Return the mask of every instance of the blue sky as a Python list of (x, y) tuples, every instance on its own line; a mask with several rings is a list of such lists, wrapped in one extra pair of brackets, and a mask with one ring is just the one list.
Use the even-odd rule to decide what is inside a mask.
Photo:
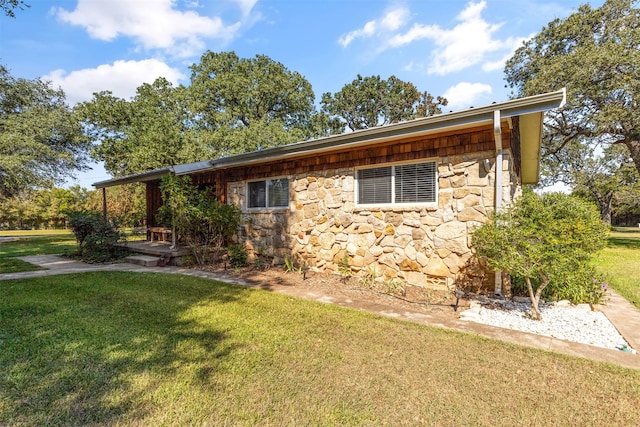
[[(248, 58), (263, 54), (304, 76), (311, 83), (318, 103), (323, 92), (336, 92), (359, 75), (388, 77), (392, 75), (415, 84), (419, 90), (445, 96), (450, 103), (446, 110), (457, 110), (508, 99), (509, 93), (503, 78), (504, 62), (523, 41), (533, 36), (552, 19), (569, 17), (584, 1), (561, 0), (260, 0), (26, 0), (31, 8), (16, 11), (16, 20), (0, 16), (0, 61), (15, 77), (42, 78), (64, 89), (70, 104), (90, 100), (94, 91), (108, 90), (125, 99), (131, 98), (138, 86), (162, 76), (176, 84), (189, 82), (189, 65), (197, 63), (205, 51), (234, 51), (241, 57)], [(93, 170), (79, 174), (76, 180), (68, 183), (90, 187), (91, 183), (110, 178), (100, 165), (92, 165)], [(589, 2), (594, 8), (603, 4), (600, 0)]]

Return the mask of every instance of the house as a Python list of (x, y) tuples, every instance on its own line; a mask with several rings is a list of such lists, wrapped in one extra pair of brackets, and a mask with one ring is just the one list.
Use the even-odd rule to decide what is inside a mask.
[[(146, 182), (148, 225), (154, 225), (155, 213), (162, 203), (159, 190), (160, 179), (166, 174), (191, 175), (193, 184), (213, 186), (221, 201), (237, 205), (242, 210), (243, 222), (238, 238), (251, 253), (272, 256), (277, 263), (289, 257), (315, 271), (335, 271), (347, 262), (353, 274), (365, 274), (371, 271), (384, 280), (401, 279), (412, 285), (428, 287), (449, 287), (459, 278), (473, 256), (469, 240), (473, 228), (487, 219), (488, 213), (512, 202), (524, 184), (536, 183), (539, 175), (539, 159), (544, 112), (562, 106), (565, 101), (565, 90), (338, 135), (218, 159), (163, 168), (93, 184), (97, 189), (132, 182)], [(498, 276), (494, 284), (499, 294), (501, 284)], [(487, 280), (479, 272), (473, 280)]]

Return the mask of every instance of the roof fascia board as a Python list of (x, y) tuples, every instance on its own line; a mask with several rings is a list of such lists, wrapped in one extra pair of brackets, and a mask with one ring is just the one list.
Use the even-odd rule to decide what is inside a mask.
[(165, 167), (157, 169), (112, 179), (98, 182), (91, 184), (97, 189), (132, 183), (150, 181), (161, 178), (166, 175), (173, 172), (173, 167)]

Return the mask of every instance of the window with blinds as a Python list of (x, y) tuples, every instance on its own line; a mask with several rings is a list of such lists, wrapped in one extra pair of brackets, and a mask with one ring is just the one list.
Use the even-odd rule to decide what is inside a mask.
[(247, 186), (247, 204), (248, 208), (272, 208), (287, 207), (289, 203), (289, 184), (287, 178), (281, 178), (259, 181), (249, 182)]
[(357, 171), (357, 199), (359, 204), (408, 204), (435, 203), (437, 194), (436, 177), (436, 162), (429, 162), (395, 165), (376, 168), (361, 169)]

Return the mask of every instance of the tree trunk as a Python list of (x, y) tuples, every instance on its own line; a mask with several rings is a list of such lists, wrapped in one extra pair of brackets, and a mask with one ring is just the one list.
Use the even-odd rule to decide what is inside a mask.
[(538, 307), (538, 298), (534, 292), (532, 287), (530, 278), (525, 276), (525, 279), (527, 286), (531, 302), (531, 311), (530, 315), (531, 319), (536, 320), (541, 320), (541, 314)]
[(549, 278), (542, 272), (538, 272), (542, 279), (542, 282), (535, 292), (534, 291), (529, 277), (525, 277), (525, 279), (529, 293), (531, 301), (531, 311), (530, 315), (532, 320), (542, 320), (541, 313), (539, 309), (539, 303), (541, 295), (544, 289), (549, 283)]
[(614, 193), (614, 190), (609, 190), (603, 195), (598, 192), (595, 193), (601, 215), (602, 220), (609, 226), (611, 226), (612, 216), (612, 201)]

